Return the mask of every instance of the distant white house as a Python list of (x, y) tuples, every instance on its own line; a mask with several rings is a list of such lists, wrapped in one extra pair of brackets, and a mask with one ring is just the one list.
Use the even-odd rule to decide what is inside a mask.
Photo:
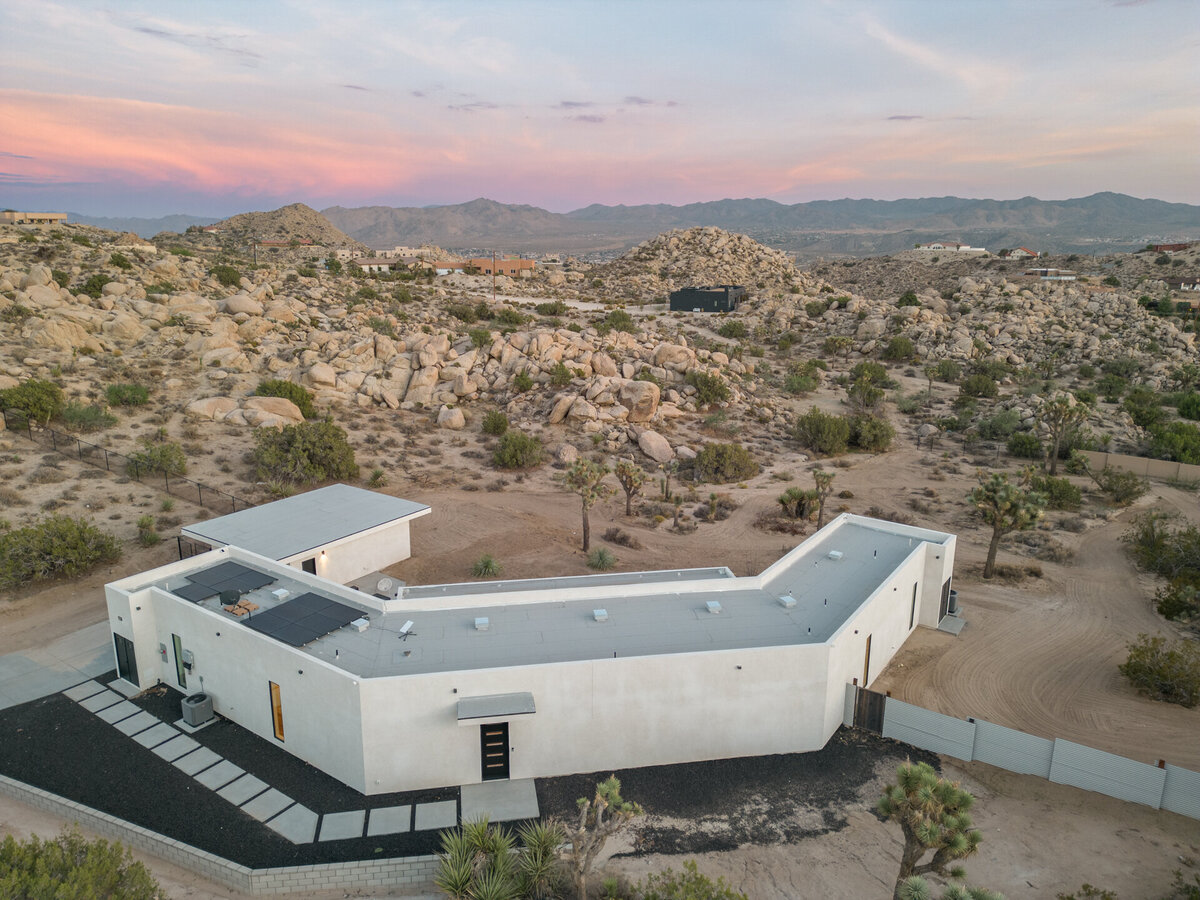
[(385, 257), (360, 257), (352, 260), (352, 263), (366, 273), (389, 273), (400, 268), (405, 268), (404, 264), (400, 259)]
[(1037, 268), (1026, 270), (1023, 274), (1027, 276), (1035, 276), (1039, 278), (1043, 281), (1073, 281), (1077, 280), (1077, 275), (1075, 271), (1055, 268)]
[(1019, 259), (1038, 258), (1040, 254), (1037, 252), (1024, 247), (1020, 247), (1008, 251), (1002, 255), (1009, 259)]
[[(373, 594), (351, 590), (323, 575), (320, 560), (340, 547), (330, 511), (306, 513), (265, 505), (240, 539), (270, 543), (273, 526), (288, 540), (254, 553), (233, 543), (105, 586), (118, 676), (136, 689), (165, 684), (187, 694), (205, 692), (218, 713), (365, 794), (713, 759), (818, 750), (844, 720), (847, 684), (870, 685), (917, 626), (936, 627), (948, 611), (955, 547), (954, 535), (843, 514), (756, 576), (737, 577), (722, 567), (409, 587)], [(186, 532), (216, 542), (234, 534), (202, 522)], [(294, 559), (297, 540), (317, 567), (292, 568), (277, 557)]]
[(987, 252), (985, 248), (979, 247), (973, 247), (962, 243), (950, 241), (933, 241), (935, 242), (917, 244), (915, 248), (920, 251), (934, 251), (983, 254)]

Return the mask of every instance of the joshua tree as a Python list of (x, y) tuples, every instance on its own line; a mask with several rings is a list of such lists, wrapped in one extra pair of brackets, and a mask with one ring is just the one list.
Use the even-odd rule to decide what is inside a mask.
[(643, 814), (642, 808), (636, 803), (623, 799), (620, 794), (620, 782), (614, 774), (607, 779), (597, 784), (594, 799), (578, 799), (579, 817), (575, 826), (566, 829), (566, 836), (570, 844), (569, 870), (577, 892), (578, 900), (587, 900), (587, 879), (594, 861), (609, 837), (626, 828), (635, 817)]
[(1058, 457), (1063, 438), (1071, 428), (1085, 421), (1089, 412), (1088, 405), (1076, 402), (1072, 396), (1060, 395), (1044, 402), (1038, 412), (1037, 417), (1041, 425), (1048, 433), (1047, 455), (1044, 468), (1050, 476), (1055, 476), (1057, 472)]
[(678, 463), (675, 459), (661, 463), (659, 468), (663, 471), (664, 477), (662, 482), (663, 486), (663, 501), (671, 501), (670, 481), (672, 476), (678, 471)]
[(983, 578), (991, 578), (994, 573), (996, 556), (1001, 538), (1012, 531), (1024, 530), (1033, 526), (1041, 516), (1047, 502), (1046, 495), (1028, 489), (1030, 474), (1026, 469), (1019, 484), (1012, 484), (1004, 473), (995, 473), (986, 479), (981, 471), (979, 477), (980, 485), (970, 492), (968, 499), (976, 508), (983, 520), (994, 528), (983, 573)]
[[(983, 888), (951, 883), (936, 900), (1005, 900), (1004, 895)], [(899, 892), (900, 900), (934, 900), (932, 889), (926, 880), (921, 876), (912, 876), (904, 881)]]
[[(904, 900), (920, 895), (913, 890), (919, 885), (905, 883), (912, 877), (931, 873), (960, 880), (966, 876), (961, 867), (947, 868), (951, 862), (963, 859), (975, 853), (982, 839), (980, 831), (973, 828), (969, 812), (975, 800), (970, 793), (940, 777), (932, 767), (923, 762), (914, 764), (910, 762), (898, 767), (896, 783), (887, 786), (875, 808), (882, 817), (900, 824), (905, 839), (899, 873), (894, 888), (894, 900)], [(920, 861), (931, 850), (934, 855), (925, 862)]]
[(647, 479), (647, 475), (643, 469), (631, 460), (622, 459), (615, 462), (614, 473), (626, 496), (626, 516), (632, 516), (632, 501), (641, 491)]
[(818, 507), (817, 531), (823, 527), (826, 501), (832, 492), (832, 485), (836, 474), (818, 467), (812, 471), (814, 478)]
[(562, 480), (568, 489), (580, 495), (582, 503), (582, 548), (586, 553), (590, 548), (590, 533), (589, 510), (597, 502), (612, 493), (612, 488), (602, 483), (611, 470), (606, 466), (582, 458), (575, 461), (564, 474)]
[(790, 518), (808, 520), (819, 504), (819, 500), (816, 490), (806, 490), (792, 486), (776, 499)]

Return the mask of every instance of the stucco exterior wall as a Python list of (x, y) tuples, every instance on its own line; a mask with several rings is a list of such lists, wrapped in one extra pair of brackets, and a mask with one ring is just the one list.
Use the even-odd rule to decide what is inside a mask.
[(316, 575), (343, 584), (409, 558), (411, 553), (410, 520), (390, 523), (287, 558), (283, 562), (296, 568), (302, 568), (303, 560), (316, 558)]

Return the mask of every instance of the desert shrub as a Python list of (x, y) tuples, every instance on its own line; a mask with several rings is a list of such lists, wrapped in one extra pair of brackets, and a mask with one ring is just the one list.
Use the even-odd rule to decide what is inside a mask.
[(1101, 363), (1100, 370), (1107, 375), (1114, 375), (1126, 379), (1132, 378), (1141, 372), (1142, 365), (1136, 358), (1124, 356), (1108, 359)]
[(1094, 409), (1098, 400), (1098, 396), (1096, 392), (1089, 390), (1077, 390), (1073, 392), (1077, 401)]
[(121, 557), (121, 546), (117, 539), (83, 519), (66, 516), (53, 516), (28, 527), (0, 533), (0, 588), (11, 589), (30, 582), (60, 577), (76, 577), (85, 574), (98, 564), (115, 561)]
[(110, 255), (109, 260), (109, 264), (117, 268), (124, 270), (128, 270), (132, 268), (132, 263), (125, 255), (117, 251), (113, 251)]
[(1177, 404), (1178, 411), (1181, 416), (1190, 420), (1200, 420), (1200, 395), (1192, 390), (1180, 397)]
[(722, 337), (734, 340), (740, 340), (746, 338), (748, 334), (748, 330), (745, 324), (738, 320), (728, 320), (721, 325), (717, 332)]
[(890, 361), (905, 361), (913, 359), (916, 355), (916, 347), (912, 339), (902, 334), (891, 339), (883, 350), (882, 357)]
[(55, 898), (61, 900), (76, 898), (113, 898), (117, 900), (159, 900), (166, 895), (143, 863), (134, 860), (129, 851), (119, 843), (110, 843), (103, 839), (87, 840), (74, 828), (64, 830), (55, 838), (43, 841), (36, 834), (23, 843), (10, 835), (0, 844), (0, 870), (5, 898)]
[(34, 315), (33, 310), (19, 303), (12, 303), (0, 311), (0, 321), (18, 325)]
[(141, 546), (146, 547), (154, 546), (162, 540), (156, 528), (156, 524), (154, 516), (146, 514), (139, 517), (136, 523), (138, 534), (138, 541)]
[(1147, 482), (1135, 473), (1109, 468), (1093, 474), (1093, 479), (1112, 504), (1116, 506), (1128, 506), (1144, 494), (1148, 489)]
[(375, 333), (394, 339), (398, 337), (393, 324), (391, 320), (385, 317), (373, 316), (367, 320), (367, 324)]
[(1132, 388), (1127, 394), (1122, 405), (1137, 426), (1144, 428), (1148, 428), (1165, 420), (1166, 415), (1161, 406), (1160, 396), (1145, 386), (1138, 385)]
[(697, 401), (700, 406), (708, 406), (729, 400), (731, 393), (730, 388), (720, 376), (699, 370), (690, 370), (685, 377), (686, 383), (694, 387), (697, 392)]
[(469, 330), (469, 336), (474, 347), (478, 349), (482, 349), (490, 346), (492, 342), (491, 331), (486, 328), (477, 328)]
[(997, 360), (985, 359), (977, 359), (970, 362), (968, 375), (984, 375), (994, 380), (998, 381), (1011, 373), (1012, 368), (1009, 364)]
[(509, 421), (507, 416), (502, 410), (491, 410), (484, 415), (481, 426), (482, 433), (501, 437), (509, 428)]
[(885, 418), (877, 416), (865, 415), (860, 415), (852, 418), (850, 422), (851, 436), (851, 444), (860, 449), (870, 452), (884, 452), (889, 448), (895, 435), (895, 430)]
[(522, 393), (526, 392), (532, 389), (534, 385), (533, 377), (527, 371), (521, 371), (513, 378), (512, 385), (515, 391)]
[(552, 317), (564, 315), (569, 312), (570, 308), (566, 303), (560, 300), (553, 300), (555, 301), (542, 303), (535, 305), (535, 310), (539, 315)]
[(1114, 403), (1119, 401), (1128, 386), (1128, 379), (1115, 374), (1108, 373), (1101, 376), (1096, 383), (1097, 390), (1106, 402)]
[(908, 307), (913, 306), (918, 307), (921, 305), (919, 299), (913, 290), (908, 290), (899, 299), (897, 303), (897, 307)]
[(637, 884), (636, 895), (643, 900), (747, 900), (747, 895), (733, 889), (722, 876), (715, 881), (698, 872), (696, 861), (688, 860), (683, 863), (683, 872), (677, 872), (670, 868), (650, 875)]
[(385, 470), (381, 467), (374, 467), (367, 481), (368, 487), (376, 489), (386, 486), (387, 482), (387, 475)]
[(72, 242), (79, 245), (87, 247), (93, 247), (91, 240), (86, 235), (74, 234), (71, 237)]
[(105, 395), (110, 406), (123, 406), (130, 407), (143, 405), (149, 401), (149, 389), (142, 384), (120, 383), (107, 386)]
[(620, 331), (630, 333), (635, 333), (639, 330), (634, 320), (630, 314), (623, 310), (612, 310), (598, 326), (601, 333), (606, 333), (611, 330)]
[(1030, 432), (1016, 432), (1009, 437), (1006, 447), (1009, 454), (1017, 458), (1030, 459), (1041, 459), (1043, 455), (1043, 445), (1037, 435)]
[(643, 549), (643, 546), (637, 538), (620, 528), (614, 526), (607, 529), (603, 535), (604, 540), (614, 544), (636, 550)]
[(478, 578), (495, 577), (499, 576), (502, 570), (501, 566), (491, 554), (483, 554), (472, 566), (472, 575)]
[(499, 444), (493, 456), (494, 466), (504, 469), (524, 469), (534, 467), (542, 462), (544, 453), (542, 442), (537, 437), (513, 430), (508, 430), (501, 436)]
[(1035, 475), (1030, 482), (1033, 490), (1046, 496), (1048, 509), (1071, 511), (1078, 509), (1082, 502), (1082, 492), (1080, 488), (1072, 483), (1067, 478)]
[(955, 383), (961, 376), (961, 366), (954, 360), (945, 359), (939, 361), (932, 370), (933, 379), (943, 383)]
[(793, 436), (805, 448), (822, 455), (837, 455), (847, 451), (851, 435), (851, 424), (847, 418), (823, 412), (814, 406), (807, 412), (797, 418), (793, 426)]
[(804, 308), (808, 316), (815, 319), (821, 317), (830, 305), (826, 301), (816, 300), (805, 302)]
[(851, 369), (848, 375), (849, 382), (854, 383), (865, 378), (875, 385), (881, 388), (893, 388), (897, 386), (895, 381), (890, 378), (887, 368), (879, 363), (871, 361), (865, 361), (857, 364)]
[(960, 394), (966, 397), (991, 399), (999, 396), (999, 386), (995, 379), (985, 374), (973, 374), (967, 376), (960, 385)]
[(1153, 456), (1189, 464), (1200, 464), (1200, 432), (1194, 424), (1178, 421), (1168, 423), (1151, 425), (1148, 429), (1151, 438), (1150, 451)]
[(1137, 690), (1153, 698), (1192, 708), (1200, 701), (1200, 642), (1184, 639), (1171, 643), (1164, 637), (1140, 634), (1137, 641), (1128, 644), (1129, 655), (1125, 663), (1119, 665), (1119, 670)]
[(784, 390), (789, 393), (796, 395), (805, 395), (815, 390), (818, 385), (816, 378), (814, 377), (793, 372), (785, 377), (782, 385)]
[(977, 427), (980, 438), (987, 440), (1006, 440), (1018, 430), (1021, 424), (1021, 419), (1016, 410), (1009, 409), (999, 411), (989, 417), (982, 419)]
[(600, 571), (605, 571), (611, 569), (615, 566), (617, 560), (614, 554), (606, 548), (600, 547), (594, 549), (588, 553), (586, 564), (589, 568)]
[(493, 316), (493, 320), (503, 325), (515, 327), (519, 326), (528, 321), (528, 317), (515, 309), (505, 307), (496, 311)]
[(1129, 551), (1138, 565), (1156, 574), (1171, 580), (1183, 578), (1200, 584), (1200, 527), (1174, 515), (1152, 510), (1136, 517), (1121, 538), (1129, 547)]
[(693, 461), (692, 470), (696, 480), (705, 482), (724, 483), (744, 480), (758, 474), (760, 466), (749, 450), (740, 444), (707, 444), (697, 455)]
[(346, 431), (329, 421), (299, 423), (279, 428), (260, 428), (255, 435), (256, 445), (252, 453), (257, 480), (293, 484), (358, 478), (359, 469), (353, 448), (348, 444)]
[(563, 362), (559, 361), (550, 371), (550, 385), (557, 387), (561, 387), (569, 384), (573, 376), (572, 372)]
[(14, 387), (0, 390), (0, 409), (7, 411), (14, 410), (30, 420), (45, 423), (60, 414), (64, 405), (64, 396), (61, 388), (56, 383), (46, 380), (28, 379)]
[(312, 393), (302, 386), (290, 381), (279, 379), (268, 379), (260, 382), (255, 391), (256, 396), (275, 397), (289, 400), (295, 404), (305, 419), (314, 418), (317, 414)]
[(86, 405), (76, 402), (72, 402), (62, 409), (61, 420), (71, 430), (79, 432), (92, 432), (102, 430), (117, 424), (118, 419), (101, 406), (97, 405)]
[(478, 318), (475, 307), (464, 303), (448, 304), (445, 308), (446, 313), (453, 317), (458, 319), (465, 324), (471, 324), (477, 321)]
[(212, 267), (210, 271), (210, 275), (217, 280), (219, 284), (228, 287), (239, 287), (242, 276), (240, 272), (235, 268), (229, 265), (219, 264)]
[(1116, 287), (1120, 287), (1120, 281), (1115, 275), (1110, 275), (1102, 280), (1102, 284), (1109, 286)]
[(127, 473), (138, 478), (151, 474), (161, 474), (169, 476), (182, 476), (186, 474), (187, 468), (186, 454), (182, 446), (174, 442), (148, 443), (142, 450), (131, 452), (126, 468)]
[(1187, 578), (1176, 578), (1168, 585), (1159, 589), (1155, 596), (1155, 606), (1158, 613), (1169, 620), (1187, 622), (1200, 617), (1200, 592), (1195, 582)]

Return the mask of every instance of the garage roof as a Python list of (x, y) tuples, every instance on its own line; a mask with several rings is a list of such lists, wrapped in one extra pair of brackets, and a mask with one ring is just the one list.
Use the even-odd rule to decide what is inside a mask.
[(344, 484), (334, 484), (329, 486), (184, 527), (182, 533), (214, 546), (234, 545), (275, 560), (285, 560), (385, 524), (426, 514), (431, 510), (429, 506)]

